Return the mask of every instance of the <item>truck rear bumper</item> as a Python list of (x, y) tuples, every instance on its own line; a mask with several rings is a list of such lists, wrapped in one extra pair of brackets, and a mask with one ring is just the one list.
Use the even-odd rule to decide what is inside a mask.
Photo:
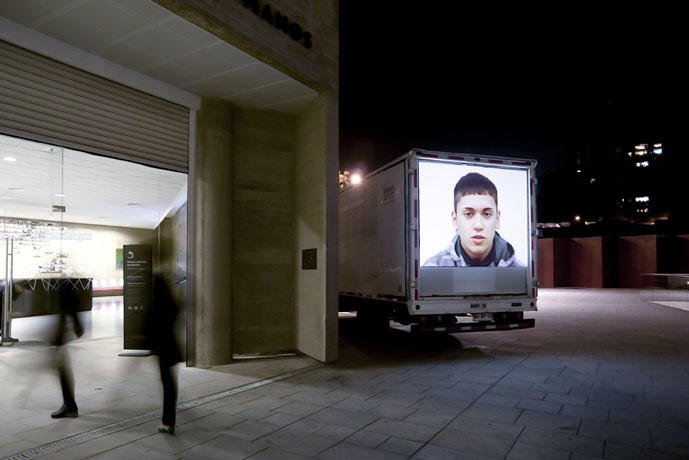
[(507, 323), (485, 322), (478, 323), (460, 324), (445, 326), (424, 326), (416, 324), (411, 324), (411, 333), (429, 333), (434, 332), (453, 333), (468, 332), (491, 331), (499, 331), (532, 328), (535, 326), (535, 319), (531, 318)]

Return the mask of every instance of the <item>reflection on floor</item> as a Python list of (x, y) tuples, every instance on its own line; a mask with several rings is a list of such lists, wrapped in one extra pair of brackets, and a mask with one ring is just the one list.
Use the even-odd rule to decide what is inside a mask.
[(689, 312), (689, 302), (685, 301), (651, 301), (650, 303), (684, 310), (688, 310)]
[[(92, 310), (79, 313), (79, 317), (85, 330), (84, 334), (79, 340), (81, 341), (117, 337), (121, 337), (123, 333), (123, 303), (122, 296), (113, 296), (111, 297), (101, 297), (93, 299)], [(16, 338), (21, 342), (45, 342), (50, 340), (55, 329), (57, 319), (56, 315), (44, 315), (40, 316), (13, 319), (11, 327), (12, 337)]]

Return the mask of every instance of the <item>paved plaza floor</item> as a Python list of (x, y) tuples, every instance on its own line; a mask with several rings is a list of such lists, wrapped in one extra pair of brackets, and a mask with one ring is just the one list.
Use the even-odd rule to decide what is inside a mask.
[[(123, 341), (117, 330), (118, 313), (94, 311), (87, 336), (68, 345), (76, 378), (76, 395), (81, 415), (75, 419), (52, 420), (49, 414), (61, 404), (59, 385), (51, 364), (53, 350), (36, 338), (0, 348), (0, 458), (77, 459), (336, 459), (579, 460), (602, 459), (688, 459), (689, 455), (689, 317), (688, 311), (642, 301), (639, 290), (541, 289), (538, 312), (527, 314), (537, 319), (535, 329), (415, 337), (402, 328), (365, 332), (354, 319), (340, 319), (340, 360), (327, 366), (303, 356), (248, 360), (212, 369), (178, 368), (180, 388), (177, 430), (174, 436), (157, 433), (161, 391), (154, 358), (119, 357)], [(12, 329), (28, 338), (40, 325), (16, 320)]]

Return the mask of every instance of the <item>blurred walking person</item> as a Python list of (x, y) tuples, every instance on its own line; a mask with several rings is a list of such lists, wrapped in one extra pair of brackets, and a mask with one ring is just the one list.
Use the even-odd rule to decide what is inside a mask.
[(176, 418), (177, 390), (177, 380), (174, 367), (178, 362), (182, 361), (182, 356), (176, 340), (174, 331), (179, 309), (171, 290), (171, 281), (159, 273), (153, 276), (153, 301), (146, 328), (148, 341), (154, 354), (158, 355), (161, 382), (163, 387), (163, 406), (162, 423), (157, 430), (162, 433), (174, 434)]
[[(84, 330), (77, 313), (77, 304), (76, 287), (66, 281), (56, 291), (59, 298), (59, 314), (53, 342), (56, 348), (55, 361), (55, 367), (58, 372), (63, 399), (63, 404), (61, 408), (51, 414), (52, 418), (78, 417), (78, 409), (74, 394), (74, 379), (67, 350), (63, 346), (72, 339), (72, 332), (78, 337), (83, 336)], [(71, 319), (71, 331), (68, 325)]]

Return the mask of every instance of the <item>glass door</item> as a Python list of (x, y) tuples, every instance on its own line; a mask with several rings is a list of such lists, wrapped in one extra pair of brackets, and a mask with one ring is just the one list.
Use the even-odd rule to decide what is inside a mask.
[(2, 255), (0, 266), (0, 283), (4, 292), (2, 307), (2, 327), (4, 343), (16, 341), (12, 331), (12, 319), (47, 314), (54, 310), (55, 296), (51, 295), (65, 269), (64, 255), (62, 248), (64, 205), (64, 185), (63, 174), (64, 152), (62, 148), (0, 135), (0, 243)]

